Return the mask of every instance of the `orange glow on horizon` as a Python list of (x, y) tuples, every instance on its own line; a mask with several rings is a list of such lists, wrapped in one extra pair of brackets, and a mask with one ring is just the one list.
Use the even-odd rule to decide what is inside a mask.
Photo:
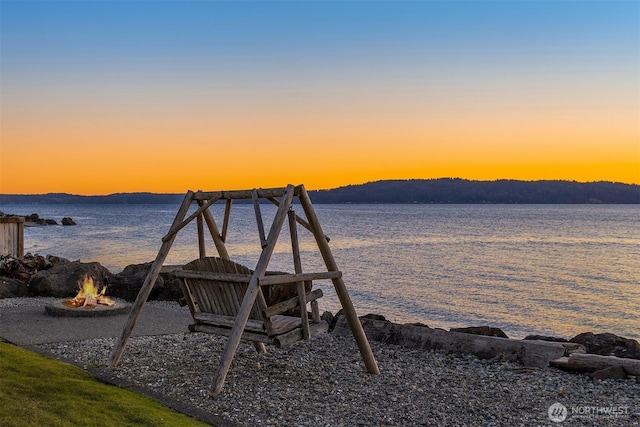
[(386, 179), (422, 179), (453, 177), (477, 180), (513, 179), (524, 180), (560, 179), (585, 182), (606, 181), (640, 184), (640, 127), (632, 109), (611, 112), (605, 117), (602, 111), (569, 111), (561, 109), (551, 113), (530, 109), (520, 112), (481, 112), (431, 111), (427, 113), (417, 110), (394, 112), (387, 109), (350, 113), (345, 108), (332, 113), (328, 108), (302, 112), (288, 106), (267, 115), (256, 110), (249, 118), (239, 114), (174, 110), (136, 114), (130, 111), (115, 112), (115, 108), (83, 115), (75, 108), (70, 110), (60, 107), (26, 115), (13, 111), (3, 112), (0, 179), (0, 194), (36, 194), (54, 192), (90, 195), (132, 192), (182, 193), (189, 189), (209, 190), (279, 186), (302, 183), (309, 189), (324, 189)]

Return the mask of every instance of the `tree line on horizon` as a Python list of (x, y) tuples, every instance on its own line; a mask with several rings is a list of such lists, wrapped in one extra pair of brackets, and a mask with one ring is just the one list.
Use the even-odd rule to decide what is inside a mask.
[[(456, 178), (441, 178), (439, 179), (385, 180), (356, 185), (350, 185), (333, 189), (308, 191), (312, 202), (316, 204), (343, 204), (347, 203), (390, 204), (428, 203), (445, 204), (636, 204), (640, 204), (640, 185), (606, 182), (583, 183), (572, 181), (523, 181), (513, 180), (475, 181)], [(24, 195), (4, 194), (0, 195), (0, 204), (180, 204), (185, 194), (165, 194), (140, 192), (138, 193), (119, 193), (101, 196), (83, 196), (64, 193), (52, 193), (36, 195)]]

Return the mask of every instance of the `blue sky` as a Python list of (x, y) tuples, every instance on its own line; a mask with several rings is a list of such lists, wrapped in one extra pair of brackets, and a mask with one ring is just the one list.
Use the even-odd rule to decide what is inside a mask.
[[(136, 144), (147, 150), (154, 138), (163, 148), (171, 143), (159, 136), (185, 136), (182, 144), (201, 150), (205, 137), (217, 148), (235, 144), (253, 151), (249, 140), (283, 149), (301, 141), (334, 152), (340, 167), (300, 177), (321, 186), (410, 175), (416, 178), (445, 174), (473, 178), (562, 178), (640, 181), (640, 172), (633, 171), (638, 155), (640, 88), (640, 1), (327, 1), (5, 1), (0, 2), (0, 60), (3, 126), (2, 167), (7, 171), (21, 143), (43, 147), (47, 140), (92, 151), (111, 144), (104, 136), (113, 131), (113, 140), (124, 138), (117, 130), (131, 127), (137, 138), (112, 149), (117, 151)], [(371, 153), (362, 157), (363, 173), (348, 175), (349, 144)], [(2, 175), (2, 184), (18, 192), (18, 171)], [(95, 134), (69, 129), (76, 123), (95, 123)], [(56, 188), (63, 189), (68, 181), (49, 170), (44, 176), (59, 181)], [(381, 151), (399, 149), (397, 157), (388, 158)], [(539, 152), (549, 152), (547, 158), (536, 158)], [(136, 174), (123, 164), (121, 172)], [(588, 168), (604, 173), (588, 175)], [(456, 166), (456, 153), (469, 153), (459, 158)], [(522, 149), (515, 152), (509, 141)], [(627, 170), (616, 176), (614, 169)], [(42, 127), (40, 135), (31, 128)]]

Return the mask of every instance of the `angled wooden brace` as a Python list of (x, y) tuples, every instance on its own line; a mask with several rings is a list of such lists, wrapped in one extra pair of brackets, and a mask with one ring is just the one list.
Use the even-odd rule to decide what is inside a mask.
[(264, 277), (267, 267), (274, 250), (281, 229), (287, 216), (287, 213), (292, 203), (295, 188), (291, 185), (287, 185), (282, 200), (274, 218), (265, 246), (261, 254), (251, 278), (240, 308), (237, 315), (230, 335), (227, 344), (221, 357), (220, 365), (218, 366), (210, 391), (210, 395), (216, 397), (220, 395), (227, 375), (239, 344), (253, 305), (258, 294), (260, 279)]
[[(177, 235), (177, 231), (184, 226), (183, 221), (193, 200), (194, 192), (188, 191), (177, 213), (171, 228), (169, 234), (162, 239), (163, 243), (156, 258), (149, 271), (135, 301), (121, 335), (118, 340), (109, 358), (108, 363), (110, 367), (115, 367), (118, 363), (122, 355), (125, 346), (131, 334), (137, 320), (142, 311), (144, 304), (148, 298), (160, 272), (171, 247)], [(192, 214), (191, 220), (197, 216)]]

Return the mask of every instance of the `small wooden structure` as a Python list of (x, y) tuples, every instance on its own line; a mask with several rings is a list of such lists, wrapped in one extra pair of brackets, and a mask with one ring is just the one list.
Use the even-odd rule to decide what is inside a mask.
[[(182, 280), (184, 293), (195, 321), (194, 330), (225, 335), (229, 337), (214, 378), (210, 394), (214, 397), (219, 395), (241, 339), (252, 340), (258, 351), (264, 351), (264, 342), (282, 345), (308, 338), (327, 329), (319, 318), (316, 299), (322, 294), (307, 291), (309, 282), (319, 279), (331, 279), (368, 373), (379, 374), (378, 366), (336, 263), (304, 186), (289, 185), (284, 188), (210, 192), (187, 192), (169, 231), (162, 239), (162, 245), (137, 297), (123, 330), (109, 358), (109, 366), (116, 366), (138, 318), (157, 278), (178, 232), (193, 220), (197, 221), (199, 252), (200, 258), (173, 272)], [(253, 271), (232, 262), (225, 246), (226, 235), (233, 200), (253, 199), (262, 251)], [(268, 275), (267, 268), (283, 225), (288, 218), (295, 273)], [(302, 271), (297, 233), (298, 223), (313, 235), (327, 270), (323, 272), (306, 273)], [(261, 288), (275, 284), (290, 284), (296, 287), (297, 297), (268, 308)], [(266, 199), (278, 207), (268, 234), (265, 235), (259, 200)], [(218, 201), (226, 201), (223, 224), (221, 233), (209, 208)], [(204, 233), (206, 223), (219, 256), (214, 258), (206, 256)], [(300, 316), (294, 320), (277, 318), (283, 311), (296, 306), (300, 308)], [(293, 204), (296, 197), (304, 211), (305, 219), (293, 212)], [(198, 205), (196, 211), (187, 217), (188, 210), (193, 203)], [(307, 302), (312, 306), (311, 322), (307, 316)]]
[(0, 217), (0, 255), (7, 255), (18, 258), (22, 258), (24, 255), (24, 226), (25, 218), (17, 216), (8, 216), (4, 217)]

